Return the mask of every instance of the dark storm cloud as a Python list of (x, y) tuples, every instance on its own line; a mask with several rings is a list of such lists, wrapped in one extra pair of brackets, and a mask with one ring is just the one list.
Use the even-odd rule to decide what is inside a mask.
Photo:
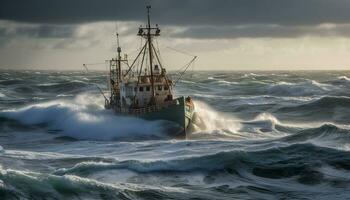
[(70, 25), (17, 25), (13, 26), (4, 24), (6, 25), (0, 25), (0, 37), (12, 38), (19, 37), (41, 38), (64, 38), (71, 37), (76, 29), (76, 26)]
[(28, 36), (26, 37), (43, 38), (64, 38), (71, 37), (75, 31), (75, 27), (74, 26), (60, 25), (62, 26), (48, 25), (39, 25), (41, 26), (33, 27), (19, 27), (15, 29), (14, 34), (19, 35)]
[(76, 30), (76, 26), (70, 25), (37, 25), (29, 24), (31, 25), (26, 24), (8, 23), (5, 22), (4, 24), (0, 23), (0, 47), (6, 46), (12, 42), (17, 40), (19, 38), (28, 38), (32, 39), (34, 38), (41, 39), (45, 38), (50, 39), (58, 39), (65, 38), (63, 39), (73, 38)]
[[(155, 0), (151, 1), (152, 6), (152, 20), (164, 26), (182, 26), (186, 30), (169, 36), (183, 38), (235, 38), (246, 37), (250, 38), (273, 37), (293, 38), (307, 35), (328, 36), (341, 36), (350, 37), (349, 27), (342, 24), (350, 24), (350, 0)], [(0, 36), (12, 37), (17, 36), (24, 36), (40, 38), (70, 38), (78, 24), (102, 21), (145, 21), (146, 10), (145, 12), (146, 1), (138, 0), (24, 0), (0, 0), (0, 19), (24, 23), (34, 24), (38, 26), (30, 27), (18, 25), (14, 30), (0, 27)], [(326, 23), (337, 24), (329, 29), (324, 29), (317, 26)]]
[[(350, 23), (350, 0), (153, 0), (151, 3), (153, 7), (153, 15), (155, 20), (166, 25), (209, 25), (266, 24), (293, 25), (313, 25), (323, 23)], [(24, 0), (1, 0), (0, 5), (0, 19), (4, 19), (24, 22), (47, 23), (79, 23), (97, 21), (120, 20), (128, 21), (133, 20), (144, 20), (145, 14), (145, 1), (135, 0)]]

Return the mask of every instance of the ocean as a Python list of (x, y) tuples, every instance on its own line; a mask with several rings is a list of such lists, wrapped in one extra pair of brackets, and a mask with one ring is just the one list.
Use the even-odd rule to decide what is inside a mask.
[(0, 74), (0, 199), (190, 199), (350, 199), (350, 71), (283, 71), (229, 72), (198, 72), (188, 73), (177, 85), (175, 94), (193, 97), (198, 117), (187, 140), (178, 140), (171, 138), (172, 125), (165, 121), (147, 121), (137, 118), (118, 116), (111, 111), (104, 109), (104, 101), (95, 84), (106, 90), (106, 72), (52, 71), (18, 71), (2, 70)]

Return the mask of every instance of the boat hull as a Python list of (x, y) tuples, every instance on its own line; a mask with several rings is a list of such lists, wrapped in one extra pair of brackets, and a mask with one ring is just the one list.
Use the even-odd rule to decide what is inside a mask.
[(164, 120), (172, 122), (178, 125), (179, 129), (175, 131), (171, 131), (170, 135), (176, 138), (181, 139), (186, 139), (188, 130), (192, 121), (194, 114), (194, 106), (190, 97), (186, 98), (182, 96), (172, 101), (172, 103), (168, 105), (160, 107), (156, 109), (148, 108), (137, 109), (133, 110), (125, 109), (121, 109), (117, 107), (113, 107), (107, 100), (104, 108), (109, 109), (114, 109), (115, 112), (119, 114), (138, 117), (147, 120)]
[(170, 136), (180, 139), (186, 139), (188, 130), (192, 121), (194, 114), (194, 106), (192, 101), (189, 97), (185, 99), (183, 96), (172, 101), (172, 103), (168, 105), (160, 107), (156, 109), (151, 109), (143, 108), (143, 110), (138, 109), (132, 110), (124, 109), (124, 110), (117, 107), (113, 107), (107, 100), (105, 106), (107, 110), (113, 108), (117, 114), (139, 117), (148, 120), (165, 120), (177, 124), (180, 129), (175, 130), (177, 131), (171, 131)]
[(182, 129), (180, 132), (176, 133), (175, 137), (179, 139), (185, 139), (187, 134), (188, 129), (193, 117), (194, 112), (194, 108), (186, 104), (185, 98), (184, 97), (180, 97), (176, 99), (177, 103), (173, 105), (168, 106), (159, 110), (152, 112), (146, 113), (140, 116), (142, 118), (148, 120), (165, 120), (173, 122), (179, 125)]

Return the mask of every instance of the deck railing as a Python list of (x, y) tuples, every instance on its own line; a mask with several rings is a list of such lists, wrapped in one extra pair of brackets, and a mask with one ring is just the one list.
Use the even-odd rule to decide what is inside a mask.
[(170, 106), (173, 105), (177, 104), (178, 100), (176, 100), (172, 101), (166, 102), (161, 105), (155, 105), (139, 108), (115, 108), (116, 113), (117, 112), (129, 114), (137, 116), (148, 113), (158, 111), (162, 109)]

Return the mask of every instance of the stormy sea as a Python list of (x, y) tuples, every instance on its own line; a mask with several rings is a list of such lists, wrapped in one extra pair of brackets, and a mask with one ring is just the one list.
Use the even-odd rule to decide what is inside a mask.
[(0, 199), (209, 199), (350, 199), (350, 71), (345, 71), (217, 72), (195, 72), (186, 74), (177, 84), (176, 95), (192, 96), (196, 107), (196, 119), (186, 140), (177, 140), (171, 137), (171, 131), (175, 131), (173, 123), (163, 121), (146, 121), (142, 119), (115, 115), (112, 111), (104, 109), (104, 99), (95, 84), (106, 90), (106, 72), (12, 71), (0, 71)]

